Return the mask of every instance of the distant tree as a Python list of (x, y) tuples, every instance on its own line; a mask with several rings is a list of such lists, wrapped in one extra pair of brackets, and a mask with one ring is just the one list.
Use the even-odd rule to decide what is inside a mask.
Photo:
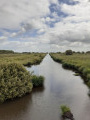
[(71, 50), (66, 50), (65, 54), (68, 55), (72, 55), (73, 53), (73, 51)]
[(59, 54), (62, 52), (55, 52)]
[(75, 53), (77, 52), (73, 51), (71, 52)]
[(14, 51), (10, 50), (0, 50), (0, 54), (8, 54), (12, 53), (13, 55)]
[(81, 53), (83, 54), (86, 53), (82, 51)]
[(31, 54), (31, 52), (21, 52), (24, 54)]
[(89, 54), (90, 54), (90, 51), (85, 52)]
[(75, 53), (81, 54), (81, 52), (79, 51)]

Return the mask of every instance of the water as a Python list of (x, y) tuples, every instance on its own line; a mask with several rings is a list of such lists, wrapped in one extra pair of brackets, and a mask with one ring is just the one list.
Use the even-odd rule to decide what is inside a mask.
[(23, 97), (24, 98), (16, 99), (17, 100), (7, 102), (1, 105), (0, 106), (0, 120), (60, 120), (60, 105), (65, 104), (69, 106), (74, 114), (75, 120), (90, 120), (90, 99), (88, 95), (88, 92), (89, 90), (85, 84), (84, 84), (82, 79), (78, 76), (74, 76), (72, 71), (63, 69), (61, 64), (54, 62), (48, 54), (44, 59), (40, 65), (33, 66), (30, 68), (26, 68), (30, 71), (35, 71), (33, 72), (37, 75), (43, 75), (45, 78), (44, 88), (42, 88), (34, 89), (32, 93)]

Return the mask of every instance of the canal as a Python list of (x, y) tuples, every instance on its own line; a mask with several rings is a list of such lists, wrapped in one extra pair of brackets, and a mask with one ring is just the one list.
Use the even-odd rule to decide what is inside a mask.
[(75, 120), (90, 120), (90, 99), (88, 95), (89, 88), (88, 90), (88, 88), (84, 83), (80, 76), (74, 76), (74, 72), (69, 70), (64, 69), (61, 64), (57, 63), (54, 61), (52, 59), (49, 55), (46, 55), (46, 56), (43, 60), (40, 65), (35, 65), (30, 68), (27, 68), (28, 71), (34, 71), (34, 74), (39, 75), (43, 75), (45, 78), (44, 87), (42, 88), (35, 88), (32, 93), (21, 98), (17, 99), (13, 101), (9, 101), (4, 103), (0, 105), (0, 120), (60, 120), (60, 105), (64, 104), (69, 106), (71, 109), (74, 115)]

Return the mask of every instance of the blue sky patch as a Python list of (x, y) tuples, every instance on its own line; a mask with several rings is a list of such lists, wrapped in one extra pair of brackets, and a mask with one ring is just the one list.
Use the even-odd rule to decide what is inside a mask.
[(68, 15), (68, 14), (63, 12), (62, 10), (61, 12), (61, 7), (59, 6), (56, 5), (58, 4), (51, 4), (49, 8), (50, 8), (51, 14), (50, 16), (52, 16), (52, 13), (56, 12), (59, 17), (64, 16), (62, 17), (67, 17)]
[(35, 29), (31, 31), (28, 31), (24, 33), (23, 34), (24, 37), (29, 37), (27, 36), (32, 37), (37, 37), (38, 36), (37, 31), (39, 30)]
[(75, 5), (79, 3), (79, 1), (67, 0), (58, 0), (60, 4), (64, 4), (63, 3), (70, 5)]
[(11, 29), (5, 29), (5, 28), (1, 30), (6, 31), (10, 33), (14, 33), (15, 31), (15, 33), (19, 31), (20, 30), (17, 30), (13, 29), (15, 30)]
[[(51, 12), (49, 16), (46, 16), (52, 18), (53, 19), (54, 18), (56, 20), (54, 21), (49, 22), (51, 21), (47, 22), (45, 23), (51, 27), (54, 27), (54, 24), (63, 20), (61, 19), (64, 18), (70, 15), (66, 13), (64, 13), (61, 9), (61, 7), (56, 4), (52, 4), (49, 6), (50, 12)], [(58, 18), (59, 19), (55, 18), (54, 17), (56, 16), (53, 16), (53, 13), (57, 14)]]

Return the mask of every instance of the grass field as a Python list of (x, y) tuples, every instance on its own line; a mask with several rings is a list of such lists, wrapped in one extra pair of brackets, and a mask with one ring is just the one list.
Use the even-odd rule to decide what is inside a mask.
[(81, 76), (83, 76), (85, 81), (86, 81), (89, 87), (90, 87), (90, 54), (78, 54), (74, 53), (73, 55), (68, 55), (62, 54), (52, 53), (50, 54), (53, 59), (54, 60), (63, 64), (61, 65), (65, 68), (71, 69), (76, 71), (77, 72), (81, 74)]
[(26, 66), (30, 66), (31, 65), (40, 63), (45, 56), (47, 54), (43, 53), (34, 53), (28, 54), (29, 53), (25, 54), (0, 54), (0, 64), (14, 63), (18, 63)]

